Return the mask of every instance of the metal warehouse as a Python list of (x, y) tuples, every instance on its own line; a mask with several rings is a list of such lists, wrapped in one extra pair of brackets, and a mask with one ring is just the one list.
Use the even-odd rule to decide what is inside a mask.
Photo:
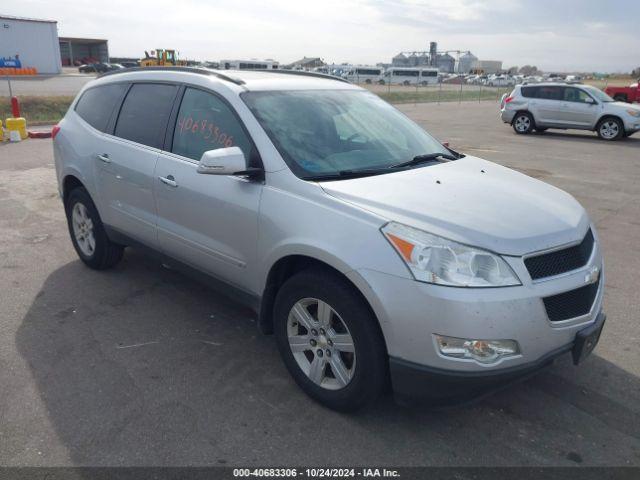
[(72, 37), (60, 37), (59, 40), (62, 64), (65, 66), (78, 66), (82, 64), (102, 62), (104, 63), (109, 62), (108, 43), (107, 39), (70, 38)]
[(13, 59), (17, 56), (23, 67), (35, 67), (39, 73), (48, 74), (57, 74), (61, 72), (61, 61), (56, 21), (4, 16), (0, 16), (0, 58)]

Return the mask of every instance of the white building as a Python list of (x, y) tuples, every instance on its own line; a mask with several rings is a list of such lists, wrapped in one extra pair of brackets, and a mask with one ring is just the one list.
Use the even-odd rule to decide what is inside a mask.
[(475, 68), (482, 71), (483, 73), (488, 74), (500, 73), (502, 69), (502, 61), (486, 60), (478, 60)]
[(57, 74), (61, 72), (61, 59), (56, 21), (32, 19), (0, 15), (0, 57), (12, 58), (18, 55), (23, 67), (35, 67), (40, 74)]

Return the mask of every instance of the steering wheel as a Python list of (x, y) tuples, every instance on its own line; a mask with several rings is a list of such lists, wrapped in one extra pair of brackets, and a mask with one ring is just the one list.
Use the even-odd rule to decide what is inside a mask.
[(368, 141), (368, 137), (363, 134), (359, 132), (357, 132), (353, 134), (346, 139), (347, 142), (351, 142), (353, 140), (358, 137), (362, 137), (365, 142)]

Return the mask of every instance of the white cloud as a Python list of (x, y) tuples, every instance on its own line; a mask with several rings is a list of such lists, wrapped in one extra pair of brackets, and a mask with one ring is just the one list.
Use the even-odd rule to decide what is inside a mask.
[(214, 60), (225, 58), (274, 58), (285, 63), (304, 56), (321, 56), (327, 61), (369, 63), (387, 61), (399, 51), (427, 49), (429, 41), (438, 41), (441, 49), (471, 50), (480, 58), (504, 60), (505, 65), (535, 64), (548, 70), (630, 70), (640, 63), (626, 48), (611, 48), (611, 45), (637, 45), (640, 40), (638, 29), (627, 19), (640, 14), (626, 9), (626, 14), (616, 16), (616, 9), (602, 9), (598, 2), (586, 0), (414, 0), (271, 0), (267, 2), (259, 0), (183, 0), (179, 2), (164, 0), (111, 0), (100, 5), (92, 1), (57, 0), (24, 0), (4, 5), (4, 14), (58, 19), (60, 35), (108, 38), (113, 56), (142, 56), (144, 51), (160, 47), (178, 49), (183, 57)]

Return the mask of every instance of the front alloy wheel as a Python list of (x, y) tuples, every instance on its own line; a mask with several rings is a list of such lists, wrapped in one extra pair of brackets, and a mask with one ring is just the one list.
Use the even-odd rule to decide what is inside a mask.
[(320, 387), (330, 390), (342, 389), (351, 381), (356, 365), (356, 357), (353, 339), (345, 323), (330, 305), (316, 298), (306, 298), (297, 302), (291, 310), (288, 317), (287, 330), (290, 349), (298, 365), (308, 378)]
[(303, 270), (288, 278), (279, 289), (274, 302), (274, 331), (279, 351), (290, 374), (301, 389), (315, 400), (330, 408), (341, 411), (353, 411), (375, 400), (388, 382), (387, 355), (381, 330), (377, 320), (358, 290), (347, 280), (335, 272), (319, 266)]
[(613, 118), (609, 118), (604, 120), (599, 124), (598, 129), (598, 133), (599, 137), (605, 140), (616, 140), (622, 136), (623, 129), (621, 123), (617, 120)]

